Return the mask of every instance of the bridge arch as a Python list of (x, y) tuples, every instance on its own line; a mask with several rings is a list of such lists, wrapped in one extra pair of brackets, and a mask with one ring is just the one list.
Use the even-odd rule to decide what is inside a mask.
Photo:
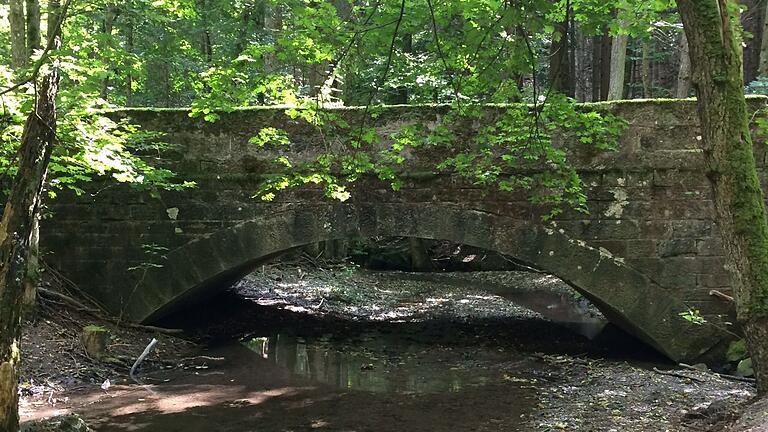
[(162, 267), (149, 269), (124, 306), (124, 313), (135, 321), (152, 322), (195, 298), (211, 294), (215, 289), (244, 276), (265, 260), (285, 250), (321, 241), (353, 237), (396, 236), (446, 240), (486, 249), (509, 255), (558, 276), (588, 298), (613, 322), (676, 361), (697, 359), (713, 347), (720, 339), (712, 328), (691, 325), (677, 316), (685, 307), (680, 299), (645, 275), (603, 249), (594, 248), (581, 241), (572, 239), (562, 230), (501, 215), (450, 205), (390, 203), (326, 203), (322, 204), (284, 206), (265, 216), (224, 229), (192, 241), (168, 253)]

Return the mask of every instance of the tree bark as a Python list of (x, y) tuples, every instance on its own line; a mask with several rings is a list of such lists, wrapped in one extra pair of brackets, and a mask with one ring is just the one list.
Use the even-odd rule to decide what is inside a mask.
[(727, 266), (730, 270), (738, 320), (744, 328), (746, 341), (751, 355), (759, 393), (768, 393), (768, 224), (762, 192), (756, 169), (749, 126), (749, 119), (743, 91), (742, 52), (739, 29), (733, 27), (737, 17), (729, 16), (736, 9), (733, 0), (677, 0), (689, 45), (692, 67), (692, 82), (698, 98), (698, 113), (702, 130), (702, 144), (707, 167), (707, 174), (713, 187), (717, 223), (725, 249)]
[[(112, 41), (112, 35), (115, 21), (118, 14), (118, 7), (114, 4), (110, 3), (105, 6), (104, 10), (103, 33), (106, 40), (105, 44), (107, 49), (111, 49), (113, 44)], [(110, 79), (107, 75), (102, 81), (100, 94), (101, 98), (107, 99), (106, 98), (108, 94)], [(103, 61), (108, 61), (108, 58)]]
[(31, 58), (35, 50), (42, 48), (41, 47), (41, 32), (40, 23), (41, 17), (39, 0), (26, 0), (26, 40), (27, 58)]
[(650, 52), (650, 42), (646, 40), (642, 42), (642, 55), (641, 76), (643, 88), (643, 98), (653, 98), (652, 89), (651, 69)]
[(677, 82), (675, 92), (675, 98), (686, 98), (690, 96), (691, 86), (691, 63), (687, 39), (687, 38), (683, 32), (681, 39), (679, 53), (680, 51), (680, 63), (678, 71)]
[[(392, 99), (391, 104), (407, 104), (409, 99), (409, 92), (407, 87), (402, 86), (395, 89)], [(401, 41), (401, 48), (403, 53), (409, 54), (413, 52), (413, 37), (411, 33), (407, 33), (402, 36)]]
[(626, 56), (628, 40), (628, 35), (620, 34), (613, 37), (611, 48), (610, 70), (609, 86), (607, 100), (618, 100), (624, 98), (624, 89), (626, 65)]
[(569, 8), (567, 4), (565, 19), (561, 22), (555, 24), (555, 30), (552, 36), (552, 42), (550, 48), (549, 81), (552, 89), (553, 90), (567, 95), (573, 97), (573, 91), (571, 83), (569, 55)]
[[(133, 58), (129, 55), (129, 67), (126, 76), (126, 85), (125, 89), (126, 93), (126, 106), (132, 106), (133, 92), (133, 76), (132, 72), (133, 66)], [(134, 22), (132, 17), (128, 19), (126, 34), (126, 51), (130, 54), (133, 54), (134, 50)]]
[(39, 215), (33, 221), (31, 230), (30, 245), (28, 250), (27, 265), (27, 269), (25, 273), (24, 283), (23, 305), (25, 313), (29, 312), (32, 313), (35, 307), (37, 294), (37, 288), (40, 280), (39, 257)]
[(743, 30), (752, 36), (743, 40), (743, 66), (744, 82), (749, 83), (753, 81), (758, 74), (759, 66), (763, 27), (763, 12), (765, 0), (739, 0), (741, 6), (747, 8), (739, 17)]
[(62, 18), (60, 17), (61, 9), (61, 2), (58, 0), (50, 0), (48, 3), (47, 19), (46, 38), (48, 40), (57, 33), (57, 28), (58, 21)]
[(26, 65), (28, 60), (26, 42), (26, 28), (24, 12), (24, 0), (10, 0), (9, 20), (11, 36), (11, 64), (12, 68), (17, 69)]
[(610, 76), (611, 68), (610, 70), (612, 47), (612, 39), (607, 33), (602, 36), (601, 48), (600, 75), (600, 100), (607, 100), (610, 86)]
[(768, 5), (768, 1), (765, 1), (762, 8), (763, 20), (763, 26), (760, 50), (758, 72), (759, 76), (768, 77), (768, 27)]
[(591, 101), (597, 101), (601, 100), (601, 73), (602, 65), (601, 67), (602, 57), (602, 36), (596, 36), (592, 38), (592, 50), (591, 61), (592, 65), (591, 92)]
[(39, 214), (42, 189), (55, 137), (56, 119), (55, 100), (58, 87), (58, 72), (56, 66), (43, 81), (34, 112), (27, 118), (19, 151), (19, 170), (13, 182), (8, 200), (5, 206), (0, 227), (0, 305), (0, 431), (17, 432), (19, 427), (18, 406), (18, 385), (20, 358), (21, 315), (28, 254), (31, 246), (33, 226)]

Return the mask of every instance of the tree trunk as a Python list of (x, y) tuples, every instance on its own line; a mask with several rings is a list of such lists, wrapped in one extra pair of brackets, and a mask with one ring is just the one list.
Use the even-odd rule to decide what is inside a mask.
[(39, 0), (26, 0), (26, 40), (27, 58), (31, 58), (35, 50), (40, 49), (41, 47), (41, 35), (40, 20), (41, 20)]
[(643, 98), (653, 98), (652, 89), (651, 71), (650, 50), (650, 42), (646, 40), (642, 42), (642, 57), (641, 74), (643, 89)]
[(743, 30), (751, 35), (743, 40), (743, 71), (745, 84), (753, 81), (758, 74), (759, 66), (763, 27), (763, 12), (765, 0), (740, 0), (741, 6), (747, 9), (739, 16)]
[(201, 52), (208, 63), (212, 63), (213, 53), (211, 35), (208, 20), (208, 15), (209, 13), (207, 0), (197, 0), (196, 4), (198, 16), (200, 16), (202, 21), (201, 24), (202, 29), (201, 36)]
[(592, 65), (591, 92), (591, 101), (597, 101), (601, 100), (601, 73), (602, 65), (601, 67), (602, 59), (602, 36), (596, 36), (592, 38), (592, 50), (591, 61)]
[[(409, 99), (409, 92), (407, 87), (403, 86), (396, 88), (391, 103), (394, 104), (407, 104)], [(409, 54), (413, 52), (413, 37), (411, 33), (407, 33), (402, 36), (401, 42), (401, 48), (403, 53)]]
[(552, 36), (552, 41), (550, 49), (549, 82), (553, 91), (560, 92), (569, 96), (573, 96), (573, 92), (570, 84), (571, 80), (570, 74), (569, 51), (569, 11), (566, 5), (566, 18), (561, 22), (555, 24), (555, 30)]
[[(112, 35), (114, 26), (114, 22), (117, 17), (118, 9), (116, 5), (112, 4), (106, 5), (104, 10), (103, 33), (106, 40), (105, 44), (108, 49), (112, 49)], [(108, 94), (110, 79), (107, 75), (102, 81), (100, 94), (101, 98), (107, 99), (106, 98)], [(105, 61), (109, 61), (106, 58)]]
[(686, 98), (690, 96), (691, 80), (691, 63), (687, 39), (687, 38), (683, 32), (681, 39), (679, 53), (680, 51), (680, 63), (678, 71), (677, 82), (675, 93), (675, 98)]
[(17, 69), (25, 66), (28, 60), (26, 42), (26, 29), (24, 13), (24, 0), (10, 0), (10, 5), (9, 18), (11, 37), (11, 64), (12, 68)]
[[(133, 84), (133, 76), (132, 72), (133, 66), (133, 59), (131, 55), (128, 56), (130, 64), (126, 76), (126, 106), (132, 106), (133, 90), (132, 88)], [(126, 50), (129, 54), (133, 54), (134, 50), (134, 25), (133, 18), (129, 18), (127, 25), (126, 36)]]
[(608, 99), (610, 84), (611, 63), (612, 43), (612, 39), (607, 33), (602, 36), (601, 48), (600, 75), (601, 75), (600, 84), (600, 100), (606, 100)]
[(59, 0), (50, 0), (48, 3), (47, 19), (46, 38), (48, 40), (57, 33), (57, 29), (56, 29), (58, 22), (61, 18), (60, 14), (61, 12), (61, 4)]
[(763, 18), (763, 24), (762, 37), (760, 49), (759, 62), (758, 72), (759, 76), (768, 77), (768, 27), (768, 5), (768, 1), (765, 1), (762, 8)]
[(702, 130), (702, 144), (709, 177), (713, 187), (717, 222), (725, 249), (727, 266), (730, 270), (738, 320), (743, 326), (748, 347), (751, 355), (760, 395), (768, 393), (768, 223), (760, 184), (757, 173), (749, 127), (749, 119), (743, 91), (742, 52), (738, 28), (734, 28), (735, 17), (729, 16), (729, 11), (736, 10), (733, 0), (677, 0), (688, 41), (693, 73), (692, 82), (698, 98), (698, 113)]
[(30, 244), (28, 252), (27, 263), (27, 269), (25, 273), (24, 285), (23, 304), (25, 312), (33, 312), (36, 303), (37, 289), (40, 280), (39, 257), (39, 214), (33, 221), (31, 232)]
[(26, 262), (31, 245), (33, 225), (39, 213), (43, 186), (55, 136), (56, 119), (55, 100), (58, 87), (58, 72), (56, 66), (43, 81), (35, 109), (26, 122), (19, 151), (19, 170), (13, 182), (8, 200), (5, 206), (0, 227), (0, 432), (17, 432), (19, 427), (18, 406), (18, 384), (20, 360), (21, 315), (24, 290), (23, 282), (27, 271)]
[(573, 47), (574, 55), (574, 64), (575, 72), (573, 73), (574, 91), (575, 97), (578, 102), (585, 102), (592, 99), (593, 74), (594, 64), (590, 59), (592, 51), (592, 45), (593, 38), (585, 36), (582, 32), (577, 30), (574, 35), (576, 42)]
[(609, 86), (607, 100), (618, 100), (623, 98), (624, 94), (624, 89), (626, 65), (626, 56), (628, 40), (628, 35), (624, 34), (620, 34), (613, 37), (611, 47), (610, 70)]

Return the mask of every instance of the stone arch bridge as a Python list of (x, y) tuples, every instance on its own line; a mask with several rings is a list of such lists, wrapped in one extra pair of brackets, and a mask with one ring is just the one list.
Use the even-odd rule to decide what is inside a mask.
[[(318, 189), (302, 188), (285, 192), (269, 203), (252, 197), (275, 154), (312, 155), (321, 144), (317, 132), (304, 122), (288, 119), (280, 109), (249, 109), (226, 114), (214, 125), (190, 118), (185, 110), (127, 110), (113, 114), (166, 134), (164, 139), (177, 147), (162, 154), (160, 162), (199, 186), (184, 192), (162, 192), (158, 198), (120, 186), (93, 187), (93, 192), (76, 197), (64, 194), (51, 205), (56, 217), (43, 223), (42, 242), (48, 253), (46, 260), (112, 311), (148, 323), (192, 301), (201, 299), (258, 267), (259, 263), (287, 249), (329, 239), (375, 236), (406, 236), (453, 241), (505, 253), (562, 278), (595, 303), (613, 321), (674, 360), (694, 360), (721, 346), (725, 336), (712, 326), (695, 326), (678, 315), (692, 307), (714, 323), (732, 313), (732, 304), (709, 294), (711, 290), (730, 293), (730, 283), (713, 215), (712, 192), (705, 175), (694, 101), (634, 101), (581, 107), (609, 111), (628, 120), (617, 152), (590, 151), (560, 138), (587, 187), (589, 214), (566, 211), (552, 223), (541, 222), (542, 208), (529, 202), (524, 194), (490, 191), (453, 177), (413, 168), (398, 192), (376, 179), (363, 179), (354, 184), (351, 198), (343, 203), (326, 199)], [(375, 122), (380, 131), (407, 122), (434, 122), (443, 108), (402, 106), (384, 109)], [(248, 142), (262, 127), (278, 124), (290, 132), (292, 144), (282, 149), (264, 149)], [(168, 248), (160, 267), (128, 271), (148, 260), (142, 245), (153, 244)], [(760, 175), (765, 179), (766, 152), (762, 143), (754, 148)], [(406, 166), (430, 159), (429, 153), (409, 153)], [(763, 98), (749, 101), (752, 111), (765, 105)], [(343, 109), (339, 115), (355, 117), (361, 112)]]

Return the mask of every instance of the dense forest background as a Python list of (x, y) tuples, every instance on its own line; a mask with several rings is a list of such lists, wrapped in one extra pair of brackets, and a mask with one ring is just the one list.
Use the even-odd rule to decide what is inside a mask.
[[(436, 103), (457, 101), (492, 102), (528, 101), (557, 90), (579, 101), (651, 97), (685, 97), (692, 95), (687, 46), (674, 2), (659, 0), (646, 2), (579, 0), (544, 1), (530, 0), (411, 1), (199, 0), (120, 1), (73, 1), (63, 29), (63, 47), (57, 55), (63, 60), (63, 89), (83, 108), (108, 105), (168, 107), (191, 106), (204, 110), (254, 104), (300, 104), (309, 98), (326, 104), (361, 105), (384, 103)], [(6, 0), (0, 4), (0, 87), (8, 87), (29, 70), (45, 48), (46, 35), (62, 5), (59, 1)], [(750, 92), (764, 92), (768, 63), (768, 43), (764, 40), (768, 1), (748, 0), (742, 3), (744, 78)], [(11, 109), (7, 94), (3, 109)]]

